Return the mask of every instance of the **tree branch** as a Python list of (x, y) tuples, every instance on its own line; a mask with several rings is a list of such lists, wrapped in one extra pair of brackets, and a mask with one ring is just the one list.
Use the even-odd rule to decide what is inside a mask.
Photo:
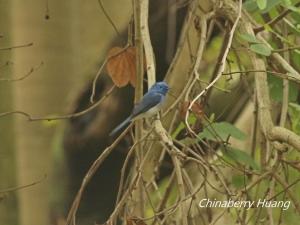
[[(284, 128), (274, 127), (271, 115), (269, 89), (267, 80), (267, 76), (265, 72), (256, 72), (254, 73), (256, 92), (257, 90), (258, 111), (260, 126), (264, 135), (268, 140), (275, 141), (280, 141), (285, 142), (289, 144), (298, 150), (300, 150), (300, 137), (291, 131)], [(237, 5), (232, 1), (228, 0), (223, 2), (227, 3), (223, 6), (223, 12), (225, 16), (233, 20), (234, 16), (237, 12)], [(262, 71), (266, 71), (265, 62), (254, 53), (249, 51), (249, 57), (251, 61), (252, 65), (255, 70)], [(272, 55), (277, 62), (278, 62), (289, 72), (297, 79), (300, 78), (299, 73), (293, 68), (277, 53), (273, 53)], [(255, 35), (251, 23), (244, 16), (241, 22), (239, 29), (240, 33), (246, 33), (251, 35)], [(267, 41), (265, 41), (258, 33), (258, 39), (260, 40), (268, 46), (271, 47)]]
[(197, 100), (207, 92), (210, 88), (214, 86), (217, 81), (222, 77), (222, 73), (223, 73), (225, 69), (226, 61), (232, 42), (234, 34), (238, 24), (241, 17), (242, 7), (242, 0), (239, 0), (239, 4), (238, 9), (237, 16), (236, 18), (229, 34), (227, 45), (220, 63), (220, 67), (216, 77), (215, 78), (210, 84), (193, 99), (190, 104), (186, 113), (185, 118), (185, 123), (189, 131), (196, 136), (198, 136), (197, 135), (191, 128), (188, 122), (189, 113), (192, 107)]
[[(293, 11), (289, 9), (287, 9), (285, 10), (280, 14), (276, 17), (271, 20), (265, 24), (261, 26), (253, 28), (254, 32), (257, 33), (258, 33), (264, 30), (266, 26), (272, 26), (274, 25), (290, 13)], [(300, 2), (299, 2), (294, 6), (296, 7), (300, 6)]]
[(285, 128), (281, 127), (273, 127), (269, 133), (270, 139), (274, 141), (277, 141), (284, 142), (292, 146), (297, 150), (300, 151), (300, 137), (293, 132)]

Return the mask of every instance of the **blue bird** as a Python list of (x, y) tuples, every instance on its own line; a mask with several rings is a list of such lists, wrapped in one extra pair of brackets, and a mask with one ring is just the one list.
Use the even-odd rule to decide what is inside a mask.
[(140, 102), (136, 104), (130, 116), (113, 130), (108, 136), (112, 136), (119, 132), (122, 129), (128, 125), (133, 121), (137, 119), (150, 117), (156, 114), (161, 108), (162, 104), (169, 89), (167, 83), (163, 81), (164, 82), (158, 82), (153, 85), (143, 97)]

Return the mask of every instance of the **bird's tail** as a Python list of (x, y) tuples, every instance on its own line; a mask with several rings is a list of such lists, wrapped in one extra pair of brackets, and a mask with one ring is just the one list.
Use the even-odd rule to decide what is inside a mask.
[(130, 124), (131, 120), (131, 116), (129, 117), (120, 124), (110, 132), (109, 136), (113, 136), (129, 124)]

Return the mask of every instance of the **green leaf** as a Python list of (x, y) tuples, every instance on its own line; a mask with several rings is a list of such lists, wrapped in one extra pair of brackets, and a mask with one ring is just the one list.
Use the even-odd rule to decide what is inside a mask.
[(272, 52), (271, 51), (271, 50), (267, 45), (263, 44), (259, 43), (261, 44), (253, 44), (250, 46), (250, 50), (251, 50), (256, 53), (264, 56), (270, 56)]
[(298, 104), (293, 103), (289, 103), (289, 105), (288, 112), (291, 119), (292, 126), (292, 130), (298, 134), (300, 134), (300, 105)]
[[(176, 129), (171, 136), (173, 137), (171, 138), (176, 138), (176, 137), (179, 133), (181, 130), (185, 128), (185, 123), (183, 122), (182, 121)], [(188, 123), (191, 125), (195, 124), (195, 123), (197, 119), (193, 114), (190, 114), (189, 118), (188, 116)]]
[(182, 129), (184, 129), (185, 125), (183, 122), (180, 122), (180, 123), (176, 129), (172, 134), (172, 136), (171, 134), (172, 138), (174, 138), (175, 139), (178, 134), (179, 134)]
[(255, 170), (260, 170), (260, 167), (250, 155), (244, 151), (230, 147), (226, 147), (226, 151), (224, 148), (223, 150), (223, 158), (228, 160), (228, 159), (238, 163), (241, 164), (249, 166)]
[(231, 124), (227, 122), (222, 122), (218, 123), (213, 123), (209, 125), (200, 133), (199, 133), (198, 137), (201, 139), (205, 138), (209, 140), (218, 140), (221, 138), (222, 140), (226, 140), (228, 137), (229, 136), (239, 140), (244, 140), (246, 137), (246, 135), (240, 130)]
[[(277, 102), (282, 102), (283, 94), (283, 82), (281, 78), (276, 77), (271, 74), (268, 75), (268, 80), (270, 95), (272, 99), (273, 100)], [(298, 85), (293, 82), (289, 82), (289, 102), (295, 102), (297, 99), (299, 92), (299, 90), (297, 86)]]
[(181, 143), (187, 146), (194, 144), (200, 143), (198, 142), (200, 141), (196, 138), (187, 137), (179, 141), (181, 142)]
[(256, 0), (257, 5), (260, 10), (262, 10), (266, 8), (267, 6), (267, 0)]
[(255, 1), (253, 0), (247, 0), (249, 1), (245, 1), (243, 4), (243, 8), (250, 12), (255, 12), (253, 11), (257, 10), (257, 5)]
[(244, 40), (250, 43), (261, 43), (254, 35), (246, 34), (239, 34), (240, 37)]
[(212, 113), (209, 118), (209, 121), (212, 122), (215, 120), (215, 115), (216, 114)]
[[(253, 13), (257, 11), (259, 7), (258, 8), (258, 3), (256, 3), (260, 0), (249, 0), (243, 3), (243, 8), (250, 12), (254, 12)], [(265, 0), (266, 2), (266, 7), (259, 13), (266, 13), (270, 11), (272, 9), (277, 5), (283, 2), (281, 1), (283, 0)], [(260, 2), (259, 4), (261, 4)]]
[(247, 185), (248, 181), (249, 180), (247, 176), (243, 175), (235, 175), (233, 176), (232, 177), (232, 183), (234, 187), (239, 188), (245, 187)]
[(300, 24), (299, 25), (300, 22), (300, 14), (296, 12), (297, 13), (293, 12), (290, 14), (291, 17), (295, 22), (296, 27), (300, 28), (298, 27)]
[(285, 6), (292, 6), (292, 4), (291, 0), (282, 0)]
[(187, 124), (194, 125), (197, 120), (196, 116), (192, 114), (190, 114), (187, 120), (188, 122), (189, 123)]
[(267, 0), (267, 7), (261, 12), (264, 13), (269, 12), (270, 10), (282, 2), (282, 0)]

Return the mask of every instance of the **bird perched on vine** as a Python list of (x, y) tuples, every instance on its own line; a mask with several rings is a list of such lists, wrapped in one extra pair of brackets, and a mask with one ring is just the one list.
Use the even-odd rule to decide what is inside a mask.
[(159, 112), (165, 99), (166, 94), (168, 93), (169, 87), (167, 83), (163, 81), (162, 82), (158, 82), (153, 85), (143, 97), (140, 102), (136, 104), (130, 116), (115, 128), (114, 130), (108, 135), (113, 136), (133, 121), (137, 119), (144, 118), (148, 118), (154, 115)]

